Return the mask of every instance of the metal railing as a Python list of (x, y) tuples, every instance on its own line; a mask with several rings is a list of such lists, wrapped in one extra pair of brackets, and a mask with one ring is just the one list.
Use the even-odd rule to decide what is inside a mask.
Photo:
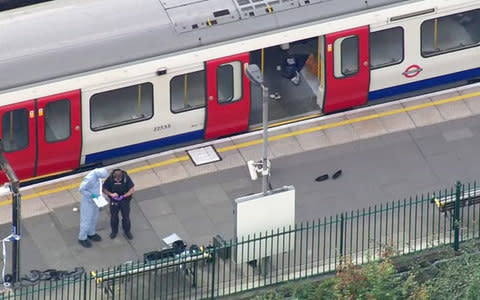
[[(462, 241), (480, 237), (480, 204), (476, 200), (480, 195), (476, 183), (463, 185), (458, 183), (454, 188), (435, 193), (422, 195), (343, 213), (337, 215), (268, 232), (253, 234), (244, 240), (231, 240), (215, 247), (209, 247), (192, 252), (184, 252), (170, 258), (153, 261), (142, 261), (74, 276), (66, 276), (57, 280), (40, 280), (35, 283), (28, 282), (29, 286), (20, 286), (0, 293), (0, 299), (158, 299), (212, 299), (287, 281), (301, 279), (335, 271), (343, 260), (362, 265), (369, 260), (380, 258), (387, 250), (402, 255), (450, 243), (456, 250)], [(445, 206), (452, 201), (455, 205)]]

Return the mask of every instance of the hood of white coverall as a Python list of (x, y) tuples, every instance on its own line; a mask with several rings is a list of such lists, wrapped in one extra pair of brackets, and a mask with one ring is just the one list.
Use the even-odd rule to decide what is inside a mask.
[(98, 169), (94, 169), (92, 172), (97, 178), (97, 180), (100, 179), (107, 177), (108, 173), (108, 171), (104, 168), (96, 168)]
[(108, 171), (104, 168), (97, 168), (88, 173), (83, 179), (79, 189), (82, 194), (87, 195), (93, 195), (91, 194), (99, 195), (100, 191), (100, 180), (103, 178), (107, 177), (108, 173)]

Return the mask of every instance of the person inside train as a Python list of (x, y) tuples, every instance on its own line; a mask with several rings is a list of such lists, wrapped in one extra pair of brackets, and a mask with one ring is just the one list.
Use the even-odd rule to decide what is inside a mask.
[(134, 238), (131, 232), (130, 209), (130, 204), (134, 190), (134, 184), (127, 172), (121, 169), (115, 169), (105, 181), (103, 185), (103, 192), (109, 197), (110, 201), (111, 227), (111, 231), (110, 238), (113, 239), (117, 236), (119, 224), (119, 211), (122, 215), (122, 226), (125, 236), (130, 240)]
[(300, 54), (293, 54), (289, 52), (290, 48), (290, 44), (283, 44), (279, 47), (285, 52), (286, 56), (283, 60), (281, 68), (281, 73), (282, 77), (290, 80), (296, 86), (300, 84), (301, 77), (300, 72), (304, 66), (308, 58), (308, 55)]

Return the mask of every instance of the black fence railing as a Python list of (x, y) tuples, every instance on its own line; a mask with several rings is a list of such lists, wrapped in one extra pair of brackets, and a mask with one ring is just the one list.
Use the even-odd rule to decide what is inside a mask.
[(480, 189), (474, 184), (463, 185), (458, 183), (453, 189), (386, 203), (363, 209), (347, 212), (287, 228), (280, 228), (274, 231), (253, 234), (245, 239), (218, 243), (215, 247), (185, 249), (180, 253), (174, 253), (169, 257), (163, 257), (161, 252), (144, 260), (88, 273), (63, 274), (60, 278), (31, 280), (31, 274), (10, 288), (0, 292), (0, 299), (119, 299), (212, 299), (283, 282), (315, 276), (335, 271), (341, 262), (345, 260), (357, 264), (380, 258), (385, 251), (394, 251), (398, 256), (450, 243), (457, 250), (460, 242), (480, 236)]

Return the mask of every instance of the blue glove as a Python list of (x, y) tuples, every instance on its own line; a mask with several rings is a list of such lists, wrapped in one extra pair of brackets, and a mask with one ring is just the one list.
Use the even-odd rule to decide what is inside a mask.
[(121, 194), (118, 198), (118, 202), (119, 201), (123, 200), (124, 196), (122, 195)]
[(94, 194), (91, 194), (91, 197), (94, 198), (98, 198), (98, 195)]

